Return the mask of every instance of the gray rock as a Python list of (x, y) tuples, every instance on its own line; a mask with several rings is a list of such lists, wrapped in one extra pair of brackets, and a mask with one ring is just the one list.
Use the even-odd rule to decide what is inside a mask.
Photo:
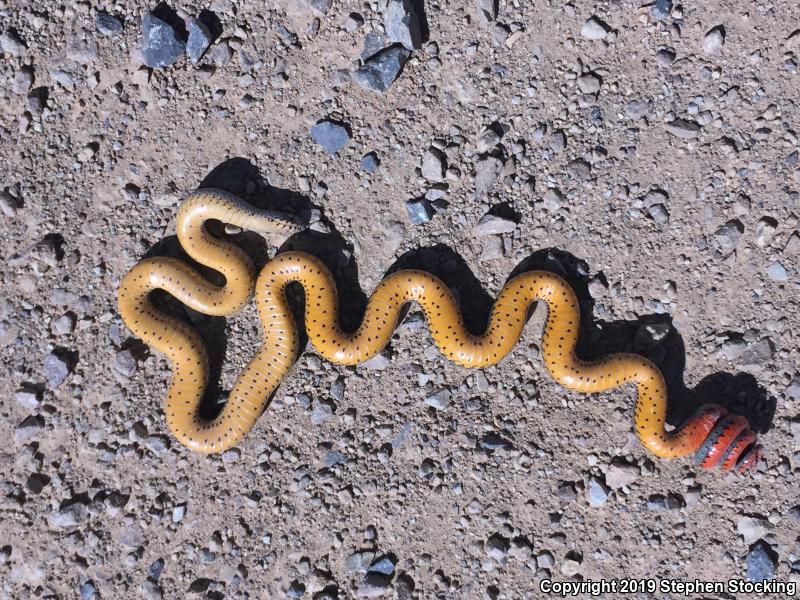
[(150, 565), (148, 569), (148, 577), (153, 580), (157, 582), (160, 578), (162, 572), (165, 565), (165, 562), (163, 558), (159, 558)]
[(369, 598), (377, 598), (383, 596), (390, 584), (391, 578), (381, 573), (373, 572), (368, 572), (362, 582), (356, 590), (356, 597)]
[(423, 199), (410, 200), (406, 202), (406, 208), (409, 219), (412, 225), (418, 225), (430, 221), (434, 214), (434, 212), (429, 201), (423, 198)]
[(136, 360), (132, 352), (128, 350), (124, 350), (117, 353), (112, 364), (114, 371), (123, 378), (127, 378), (133, 375), (136, 371), (137, 365)]
[(411, 0), (391, 0), (383, 14), (383, 21), (389, 41), (400, 43), (406, 48), (411, 51), (415, 50), (420, 48), (422, 40), (420, 22), (412, 4)]
[(237, 448), (231, 448), (223, 452), (221, 457), (223, 462), (227, 464), (231, 464), (237, 462), (241, 456), (241, 451)]
[(773, 557), (774, 552), (769, 544), (760, 539), (749, 552), (746, 558), (746, 576), (749, 581), (756, 582), (772, 579), (774, 576), (776, 568), (776, 563)]
[(661, 20), (665, 19), (669, 17), (671, 12), (673, 3), (672, 0), (655, 0), (651, 6), (650, 11), (652, 16), (657, 20)]
[(624, 463), (610, 463), (606, 469), (605, 474), (605, 481), (608, 486), (613, 489), (618, 489), (624, 486), (629, 486), (638, 479), (640, 472), (638, 466)]
[(180, 523), (185, 516), (187, 508), (185, 504), (181, 504), (173, 507), (172, 520), (175, 523)]
[(95, 600), (98, 596), (97, 589), (94, 583), (91, 580), (86, 582), (81, 585), (79, 591), (81, 600)]
[(351, 573), (366, 573), (376, 557), (376, 552), (372, 550), (364, 550), (349, 555), (345, 560), (345, 569)]
[(607, 24), (598, 18), (594, 16), (586, 21), (582, 27), (580, 33), (581, 37), (591, 40), (605, 40), (610, 29)]
[(34, 390), (23, 389), (15, 393), (15, 400), (19, 405), (28, 410), (33, 410), (37, 408), (40, 402), (39, 393)]
[(772, 361), (775, 350), (775, 346), (769, 338), (765, 338), (749, 346), (746, 351), (741, 354), (739, 361), (740, 366), (744, 368), (756, 369), (765, 365)]
[(48, 517), (48, 523), (51, 527), (66, 528), (74, 527), (85, 521), (88, 517), (88, 509), (82, 502), (73, 502), (63, 506), (57, 511), (51, 513)]
[(75, 316), (70, 313), (67, 313), (52, 321), (51, 326), (52, 332), (57, 335), (65, 335), (69, 334), (74, 330), (75, 324)]
[(716, 248), (723, 257), (730, 255), (736, 248), (744, 230), (743, 224), (738, 220), (731, 220), (718, 228), (713, 237), (713, 243)]
[(786, 269), (781, 262), (775, 260), (767, 269), (767, 275), (771, 280), (780, 282), (787, 281), (789, 277)]
[(413, 579), (406, 573), (401, 573), (396, 580), (394, 588), (395, 590), (395, 600), (412, 600), (415, 586)]
[(388, 48), (366, 60), (363, 65), (353, 73), (352, 78), (359, 86), (381, 93), (386, 92), (399, 74), (410, 55), (409, 51), (402, 47), (397, 46)]
[[(12, 82), (12, 91), (18, 95), (24, 95), (28, 93), (32, 86), (34, 81), (34, 71), (32, 67), (24, 66), (17, 71)], [(7, 194), (7, 191), (2, 193)]]
[(697, 137), (701, 128), (696, 122), (678, 118), (666, 123), (666, 128), (669, 133), (683, 139), (693, 139)]
[(200, 60), (213, 41), (213, 37), (208, 27), (198, 19), (194, 18), (189, 20), (188, 33), (188, 37), (186, 45), (186, 53), (192, 64), (197, 64)]
[(145, 440), (145, 445), (153, 452), (157, 454), (162, 454), (168, 450), (169, 446), (169, 441), (165, 436), (161, 435), (149, 435)]
[(305, 595), (306, 587), (305, 585), (297, 580), (293, 580), (287, 591), (287, 596), (290, 598), (300, 598)]
[(586, 497), (591, 507), (599, 507), (605, 504), (608, 498), (608, 490), (604, 484), (598, 479), (594, 477), (590, 477), (586, 489)]
[(475, 191), (477, 198), (485, 195), (494, 184), (498, 177), (503, 165), (499, 158), (492, 156), (487, 156), (477, 162), (476, 166), (475, 185)]
[(659, 225), (666, 226), (669, 222), (669, 213), (667, 209), (664, 205), (660, 204), (656, 204), (648, 208), (647, 211), (650, 217)]
[(43, 418), (35, 415), (30, 415), (23, 420), (15, 429), (15, 439), (18, 444), (21, 444), (34, 437), (40, 433), (44, 424)]
[(335, 406), (333, 402), (327, 399), (323, 399), (316, 402), (312, 411), (311, 417), (310, 417), (312, 424), (319, 425), (330, 419), (333, 415), (335, 410)]
[(578, 158), (567, 164), (567, 170), (572, 178), (578, 181), (582, 181), (589, 177), (591, 170), (591, 166), (584, 159)]
[(377, 31), (371, 31), (365, 35), (363, 49), (361, 53), (361, 59), (365, 61), (385, 48), (386, 44), (386, 39), (384, 35)]
[(329, 11), (331, 7), (332, 0), (310, 0), (310, 5), (313, 11), (322, 16), (326, 15)]
[(509, 540), (500, 534), (496, 533), (489, 538), (485, 544), (487, 555), (498, 562), (502, 563), (506, 560), (510, 545)]
[(587, 73), (578, 77), (577, 82), (578, 87), (583, 94), (594, 94), (600, 91), (602, 80), (596, 73)]
[(105, 36), (112, 37), (123, 32), (123, 24), (120, 19), (104, 11), (100, 11), (96, 14), (95, 21), (95, 25), (98, 32)]
[(657, 52), (656, 59), (659, 65), (663, 67), (670, 67), (675, 60), (676, 56), (675, 51), (669, 48), (662, 48)]
[(498, 0), (475, 0), (475, 6), (479, 21), (482, 25), (487, 26), (497, 18), (498, 14)]
[(424, 400), (425, 404), (434, 408), (437, 410), (444, 410), (448, 407), (451, 397), (451, 392), (446, 389), (441, 389), (430, 395)]
[(703, 50), (706, 54), (713, 55), (720, 52), (725, 42), (725, 29), (721, 26), (717, 26), (710, 30), (705, 36), (703, 42)]
[(551, 149), (555, 152), (561, 152), (565, 149), (567, 140), (565, 134), (561, 131), (554, 131), (550, 137), (550, 145)]
[(350, 135), (346, 127), (340, 124), (325, 120), (318, 123), (310, 129), (310, 134), (313, 140), (322, 147), (324, 151), (330, 154), (335, 154), (349, 142)]
[(70, 366), (67, 360), (63, 357), (52, 352), (44, 358), (43, 365), (44, 375), (49, 389), (56, 389), (65, 381), (70, 372)]
[(635, 348), (639, 350), (648, 350), (656, 346), (667, 337), (671, 329), (671, 325), (666, 322), (661, 323), (655, 323), (645, 324), (639, 327), (635, 335), (634, 342)]
[(504, 218), (500, 216), (492, 214), (485, 214), (479, 221), (475, 228), (476, 234), (480, 236), (493, 235), (513, 232), (517, 228), (517, 223), (512, 220)]
[(14, 31), (7, 31), (0, 35), (0, 51), (1, 51), (12, 56), (22, 56), (27, 49), (24, 43)]
[(363, 156), (361, 162), (361, 166), (364, 171), (370, 174), (374, 173), (378, 168), (380, 164), (380, 160), (375, 152), (370, 152)]
[(383, 556), (378, 559), (369, 566), (368, 572), (375, 573), (379, 573), (388, 576), (394, 575), (395, 567), (395, 562), (388, 556)]
[(762, 519), (745, 516), (738, 518), (737, 525), (737, 531), (743, 538), (745, 544), (749, 546), (758, 539), (762, 537), (766, 534), (768, 527), (768, 522)]
[(163, 600), (163, 592), (161, 588), (155, 583), (149, 580), (145, 580), (141, 585), (141, 589), (142, 597), (146, 600)]
[(478, 151), (482, 153), (488, 152), (498, 146), (501, 140), (502, 134), (494, 127), (488, 127), (483, 130), (478, 140), (477, 145)]
[(439, 150), (435, 148), (429, 148), (424, 154), (421, 161), (421, 173), (427, 180), (437, 182), (443, 181), (446, 168), (446, 159), (443, 153)]
[(556, 212), (564, 205), (565, 198), (562, 192), (555, 188), (550, 188), (543, 194), (543, 201), (545, 209), (551, 212)]
[(160, 68), (173, 64), (184, 54), (186, 46), (177, 33), (170, 25), (148, 12), (144, 15), (142, 23), (143, 36), (142, 47), (142, 53), (146, 66), (153, 68)]

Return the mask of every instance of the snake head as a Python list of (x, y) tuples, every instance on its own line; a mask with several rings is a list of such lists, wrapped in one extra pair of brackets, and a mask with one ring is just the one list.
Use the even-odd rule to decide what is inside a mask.
[[(757, 434), (752, 429), (748, 420), (744, 416), (728, 414), (725, 410), (719, 411), (719, 407), (715, 405), (713, 412), (720, 412), (720, 417), (694, 455), (694, 462), (705, 469), (712, 469), (717, 466), (726, 471), (734, 471), (741, 474), (756, 465), (763, 454), (763, 446), (757, 442)], [(706, 407), (702, 407), (698, 413), (709, 412)]]

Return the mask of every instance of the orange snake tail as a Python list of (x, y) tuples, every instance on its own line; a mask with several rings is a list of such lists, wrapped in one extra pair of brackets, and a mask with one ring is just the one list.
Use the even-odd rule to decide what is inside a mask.
[[(281, 252), (262, 269), (255, 286), (257, 307), (265, 335), (261, 347), (239, 377), (221, 414), (211, 421), (204, 421), (198, 412), (207, 377), (207, 355), (198, 334), (187, 325), (157, 311), (147, 299), (150, 289), (163, 288), (191, 307), (209, 314), (230, 314), (242, 306), (250, 289), (243, 252), (229, 243), (213, 239), (214, 256), (206, 255), (207, 232), (201, 241), (185, 235), (180, 242), (193, 245), (192, 257), (223, 272), (229, 283), (217, 289), (180, 261), (166, 258), (142, 260), (122, 281), (119, 297), (120, 311), (130, 329), (170, 358), (175, 373), (166, 400), (166, 420), (173, 434), (191, 450), (208, 453), (220, 452), (240, 442), (253, 427), (269, 399), (288, 372), (298, 353), (298, 330), (285, 295), (287, 284), (299, 283), (305, 291), (305, 326), (311, 343), (323, 357), (335, 363), (353, 365), (369, 360), (384, 348), (396, 328), (404, 305), (414, 301), (424, 310), (435, 345), (451, 361), (468, 368), (482, 368), (499, 362), (513, 350), (525, 325), (530, 304), (540, 301), (548, 305), (548, 315), (542, 342), (542, 355), (547, 369), (557, 382), (569, 389), (587, 393), (603, 392), (631, 382), (637, 385), (637, 399), (634, 416), (637, 435), (646, 448), (661, 458), (680, 458), (696, 453), (695, 461), (705, 468), (717, 467), (741, 472), (757, 463), (763, 451), (745, 417), (728, 415), (719, 405), (705, 405), (680, 428), (666, 432), (667, 390), (663, 375), (653, 363), (638, 354), (616, 353), (589, 362), (578, 358), (575, 351), (579, 328), (579, 305), (573, 290), (563, 278), (546, 271), (527, 271), (509, 281), (498, 294), (485, 333), (476, 336), (466, 329), (459, 307), (447, 286), (430, 272), (403, 269), (385, 277), (370, 298), (360, 326), (353, 332), (344, 332), (339, 325), (337, 289), (332, 275), (318, 258), (303, 252)], [(236, 204), (207, 217), (238, 223), (235, 219), (241, 207)], [(263, 230), (274, 214), (243, 226)], [(241, 264), (232, 268), (231, 256)]]

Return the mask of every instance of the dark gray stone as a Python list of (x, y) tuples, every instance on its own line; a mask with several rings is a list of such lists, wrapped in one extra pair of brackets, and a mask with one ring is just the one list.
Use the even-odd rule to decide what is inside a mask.
[(371, 31), (365, 36), (363, 49), (361, 53), (361, 59), (365, 60), (373, 56), (382, 50), (386, 45), (386, 41), (385, 37), (382, 33), (375, 31)]
[(123, 32), (123, 24), (120, 19), (104, 11), (101, 11), (96, 14), (95, 21), (96, 29), (103, 35), (111, 37)]
[(672, 0), (655, 0), (651, 6), (651, 15), (657, 20), (661, 20), (665, 19), (669, 17), (673, 6)]
[(746, 558), (746, 576), (749, 581), (758, 582), (771, 579), (774, 577), (776, 566), (773, 556), (774, 553), (770, 545), (760, 539), (753, 547), (748, 554)]
[(419, 199), (415, 200), (411, 200), (406, 203), (406, 207), (410, 222), (414, 225), (422, 224), (431, 220), (434, 213), (430, 204), (431, 203), (424, 199)]
[(395, 567), (395, 561), (389, 556), (383, 556), (369, 566), (368, 572), (373, 572), (382, 574), (390, 577), (394, 573)]
[(410, 55), (409, 51), (401, 47), (391, 47), (375, 55), (369, 59), (358, 69), (353, 73), (353, 80), (362, 87), (382, 93), (386, 91), (397, 77)]
[(370, 152), (362, 157), (361, 166), (364, 171), (370, 174), (374, 173), (380, 165), (380, 160), (375, 152)]
[(145, 64), (152, 68), (160, 68), (173, 64), (185, 53), (186, 45), (175, 30), (167, 23), (150, 13), (146, 13), (142, 22), (143, 37), (142, 46), (142, 52)]
[(421, 33), (421, 29), (419, 19), (410, 0), (391, 0), (386, 9), (383, 16), (383, 20), (387, 35), (390, 41), (403, 44), (408, 50), (412, 51), (420, 48), (422, 40)]
[(49, 389), (56, 389), (62, 384), (69, 374), (70, 370), (70, 366), (67, 360), (63, 357), (51, 352), (45, 358), (43, 362), (44, 375)]
[(350, 134), (344, 126), (330, 121), (322, 121), (311, 128), (310, 133), (312, 139), (324, 149), (328, 154), (334, 154), (347, 144), (350, 138)]
[(208, 27), (201, 21), (197, 19), (192, 19), (189, 21), (188, 38), (186, 46), (186, 53), (193, 65), (197, 64), (213, 41), (213, 37)]
[(81, 585), (80, 590), (80, 594), (81, 600), (94, 600), (97, 596), (97, 590), (95, 584), (90, 580)]

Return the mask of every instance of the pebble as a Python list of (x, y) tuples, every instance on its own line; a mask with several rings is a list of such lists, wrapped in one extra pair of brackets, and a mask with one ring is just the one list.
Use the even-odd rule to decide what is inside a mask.
[(759, 582), (772, 579), (774, 576), (776, 568), (776, 564), (771, 546), (760, 539), (748, 553), (746, 559), (746, 576), (749, 581), (754, 582)]
[(383, 13), (383, 21), (387, 36), (390, 41), (402, 44), (407, 50), (412, 51), (420, 48), (422, 40), (420, 23), (411, 0), (391, 0)]
[(155, 583), (146, 579), (141, 585), (141, 589), (142, 595), (145, 600), (162, 600), (163, 596), (163, 592), (159, 586)]
[(506, 559), (510, 546), (509, 540), (498, 533), (494, 533), (486, 542), (485, 547), (487, 555), (498, 562), (503, 563)]
[(370, 152), (363, 156), (361, 162), (361, 167), (366, 173), (371, 174), (375, 172), (380, 165), (380, 160), (375, 152)]
[(28, 93), (32, 86), (34, 81), (34, 70), (30, 67), (25, 66), (19, 69), (16, 73), (12, 82), (12, 91), (18, 95), (24, 95)]
[(675, 51), (669, 48), (662, 48), (657, 52), (656, 57), (657, 62), (660, 66), (664, 67), (668, 67), (672, 65), (675, 60), (676, 56)]
[(651, 6), (650, 11), (652, 16), (657, 20), (661, 20), (665, 19), (669, 17), (672, 9), (673, 4), (672, 0), (655, 0)]
[(52, 332), (56, 335), (66, 335), (71, 333), (74, 329), (76, 321), (75, 316), (69, 313), (67, 313), (52, 321), (51, 326)]
[(555, 152), (562, 152), (566, 147), (566, 135), (561, 131), (556, 131), (551, 134), (550, 139), (550, 145), (551, 149)]
[(342, 125), (328, 120), (324, 120), (311, 127), (310, 132), (311, 138), (318, 144), (329, 154), (335, 154), (349, 142), (350, 135), (346, 127)]
[(477, 144), (477, 148), (480, 153), (488, 152), (498, 146), (503, 135), (494, 127), (487, 127), (482, 132), (479, 137)]
[(400, 47), (390, 47), (367, 59), (362, 66), (353, 73), (352, 78), (361, 87), (381, 93), (386, 92), (397, 77), (411, 54), (407, 49)]
[(356, 591), (356, 596), (364, 598), (376, 598), (384, 596), (390, 583), (390, 578), (380, 573), (372, 572), (368, 572)]
[(319, 425), (329, 420), (334, 415), (334, 404), (329, 400), (322, 399), (316, 402), (312, 411), (310, 418), (312, 424)]
[(703, 51), (710, 56), (720, 52), (725, 42), (725, 31), (722, 26), (718, 26), (711, 29), (705, 36), (703, 42)]
[(15, 401), (22, 407), (28, 410), (34, 410), (39, 406), (40, 398), (39, 391), (23, 389), (15, 393)]
[(494, 235), (513, 232), (517, 228), (517, 223), (512, 220), (504, 218), (500, 216), (492, 214), (485, 214), (479, 221), (475, 228), (476, 234), (480, 236)]
[(142, 53), (146, 66), (153, 68), (161, 68), (175, 63), (184, 53), (186, 49), (186, 45), (179, 37), (176, 31), (167, 23), (148, 12), (144, 16), (142, 22), (143, 39), (142, 46)]
[(81, 585), (79, 591), (81, 600), (94, 600), (97, 596), (97, 589), (92, 581), (87, 581)]
[(589, 177), (591, 170), (591, 166), (584, 159), (578, 158), (567, 164), (566, 168), (570, 176), (577, 181), (582, 181)]
[(736, 220), (731, 220), (718, 228), (714, 234), (713, 241), (715, 246), (723, 257), (730, 255), (736, 248), (744, 230), (744, 227), (740, 221)]
[(297, 580), (293, 580), (287, 592), (287, 596), (290, 598), (300, 598), (305, 595), (306, 587), (305, 585)]
[(559, 189), (555, 188), (548, 188), (543, 195), (543, 202), (545, 209), (551, 212), (556, 212), (564, 205), (565, 197)]
[(131, 376), (136, 372), (137, 366), (136, 360), (132, 352), (128, 350), (124, 350), (117, 353), (112, 364), (114, 371), (122, 377), (127, 378)]
[(385, 48), (386, 44), (385, 36), (381, 32), (375, 31), (371, 31), (364, 37), (363, 48), (360, 55), (361, 59), (365, 61)]
[(566, 557), (563, 561), (560, 569), (562, 574), (567, 577), (572, 577), (578, 574), (580, 570), (581, 565), (581, 561), (571, 557)]
[(231, 448), (222, 453), (221, 457), (223, 462), (229, 464), (234, 463), (238, 461), (241, 455), (241, 451), (237, 448)]
[(429, 148), (424, 154), (421, 161), (421, 173), (424, 178), (430, 181), (436, 182), (440, 182), (444, 180), (446, 168), (446, 160), (444, 154), (439, 150), (435, 148)]
[(638, 328), (634, 338), (634, 344), (635, 348), (642, 351), (652, 349), (667, 337), (671, 329), (671, 325), (666, 321), (661, 323), (651, 323), (642, 325)]
[(612, 463), (607, 466), (605, 473), (605, 481), (608, 486), (613, 489), (617, 489), (629, 486), (637, 480), (640, 472), (638, 466), (624, 463)]
[(697, 137), (701, 128), (696, 122), (678, 118), (666, 123), (666, 128), (669, 133), (683, 139), (693, 139)]
[(596, 73), (587, 73), (578, 77), (577, 82), (580, 91), (585, 94), (594, 94), (600, 91), (602, 79)]
[(66, 359), (59, 355), (51, 352), (44, 358), (43, 365), (44, 375), (49, 389), (57, 389), (65, 380), (70, 372), (70, 366)]
[(406, 202), (406, 208), (409, 219), (412, 225), (419, 225), (430, 221), (435, 214), (429, 201), (423, 198), (423, 199), (410, 200)]
[(390, 556), (383, 556), (371, 564), (368, 569), (368, 572), (374, 572), (389, 576), (393, 575), (395, 568), (395, 563)]
[(743, 538), (745, 544), (749, 546), (758, 539), (766, 535), (768, 523), (763, 519), (746, 516), (741, 516), (737, 522), (737, 531)]
[(593, 16), (586, 21), (582, 27), (580, 33), (581, 37), (591, 40), (603, 40), (607, 38), (610, 29), (607, 24), (595, 16)]
[(587, 484), (586, 495), (590, 506), (595, 507), (599, 507), (604, 505), (608, 498), (608, 489), (600, 480), (594, 477), (590, 477)]
[(789, 277), (786, 269), (782, 263), (778, 261), (774, 261), (767, 269), (768, 276), (771, 280), (780, 282), (787, 281)]
[(498, 177), (503, 165), (499, 159), (493, 156), (488, 156), (478, 161), (476, 165), (475, 186), (476, 192), (476, 196), (480, 197), (486, 194), (494, 184)]
[(376, 557), (376, 552), (372, 550), (363, 550), (351, 554), (345, 558), (345, 569), (351, 573), (366, 573)]
[(175, 523), (180, 523), (185, 516), (187, 508), (185, 504), (181, 504), (173, 507), (172, 520)]
[(0, 49), (4, 53), (14, 56), (21, 56), (26, 52), (26, 47), (22, 40), (19, 38), (17, 34), (12, 31), (7, 31), (0, 35)]
[(96, 14), (95, 21), (95, 26), (99, 33), (110, 38), (123, 32), (123, 24), (120, 19), (104, 11), (100, 11)]
[(43, 421), (41, 417), (34, 415), (30, 415), (23, 420), (15, 429), (15, 441), (20, 444), (25, 442), (35, 436), (39, 434), (43, 426)]
[(88, 517), (88, 511), (86, 505), (80, 502), (72, 502), (72, 503), (62, 507), (57, 511), (52, 512), (48, 517), (48, 524), (52, 527), (67, 528), (74, 527), (85, 521)]
[(448, 407), (451, 397), (451, 392), (446, 389), (442, 389), (426, 397), (424, 401), (426, 405), (430, 406), (438, 410), (444, 410)]
[(185, 50), (188, 57), (193, 64), (197, 64), (200, 60), (213, 41), (213, 37), (208, 27), (198, 19), (194, 18), (189, 20), (188, 31), (188, 37)]

